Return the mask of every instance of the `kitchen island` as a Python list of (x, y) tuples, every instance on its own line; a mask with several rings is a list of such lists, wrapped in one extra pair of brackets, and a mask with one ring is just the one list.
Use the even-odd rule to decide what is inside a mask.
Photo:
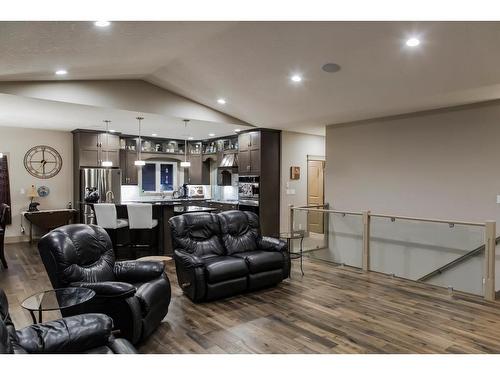
[(194, 198), (188, 199), (175, 199), (155, 200), (133, 201), (125, 201), (116, 204), (118, 218), (128, 218), (126, 205), (132, 203), (147, 203), (153, 205), (153, 218), (158, 220), (158, 237), (159, 255), (172, 255), (173, 253), (171, 237), (168, 221), (171, 217), (185, 213), (206, 212), (211, 212), (216, 211), (217, 208), (201, 206), (201, 204), (204, 204), (208, 199)]

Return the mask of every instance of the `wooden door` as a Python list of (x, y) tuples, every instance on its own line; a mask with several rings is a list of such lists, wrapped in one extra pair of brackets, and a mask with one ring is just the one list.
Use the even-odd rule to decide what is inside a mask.
[(99, 146), (99, 137), (98, 133), (92, 133), (82, 132), (80, 133), (76, 133), (78, 134), (79, 146), (81, 149), (88, 150), (98, 150)]
[(79, 153), (79, 166), (82, 167), (100, 167), (99, 156), (99, 152), (96, 148), (96, 150), (81, 149)]
[(255, 150), (260, 149), (261, 141), (261, 135), (260, 131), (254, 131), (249, 133), (250, 137), (250, 148), (251, 150)]
[(191, 166), (189, 168), (185, 168), (187, 176), (184, 182), (191, 185), (199, 185), (203, 184), (202, 177), (202, 155), (189, 155), (189, 161), (191, 162)]
[[(307, 205), (320, 205), (324, 204), (324, 161), (310, 160), (308, 163), (308, 173), (307, 177), (308, 188)], [(324, 214), (319, 212), (308, 212), (308, 231), (321, 234), (324, 233)]]
[(260, 172), (261, 156), (260, 149), (251, 149), (250, 152), (250, 172), (257, 175), (261, 173)]
[(249, 174), (251, 170), (250, 159), (250, 151), (249, 149), (243, 150), (240, 149), (238, 155), (238, 168), (239, 174)]
[[(135, 164), (135, 160), (137, 159), (137, 154), (135, 151), (131, 152), (130, 151), (126, 151), (126, 167), (125, 165), (126, 172), (127, 184), (132, 185), (138, 185), (138, 168)], [(123, 167), (122, 170), (123, 172)]]
[(242, 151), (248, 150), (250, 148), (251, 140), (250, 133), (241, 133), (238, 138), (239, 150)]

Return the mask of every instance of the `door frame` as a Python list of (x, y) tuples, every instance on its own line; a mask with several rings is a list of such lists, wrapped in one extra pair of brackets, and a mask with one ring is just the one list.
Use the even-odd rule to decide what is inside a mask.
[[(306, 205), (309, 205), (308, 199), (309, 195), (309, 161), (319, 161), (323, 162), (323, 204), (325, 204), (325, 172), (324, 174), (325, 169), (326, 157), (322, 155), (309, 155), (308, 153), (306, 163), (307, 173), (306, 182), (307, 186), (306, 193)], [(306, 229), (308, 232), (309, 228), (309, 217), (308, 215), (306, 225), (307, 227)]]

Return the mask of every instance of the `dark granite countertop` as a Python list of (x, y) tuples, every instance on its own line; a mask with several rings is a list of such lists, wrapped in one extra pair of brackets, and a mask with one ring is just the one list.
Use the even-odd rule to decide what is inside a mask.
[(213, 199), (209, 199), (208, 202), (219, 203), (224, 204), (237, 205), (239, 203), (238, 200), (227, 200)]
[(212, 212), (216, 210), (216, 209), (208, 207), (194, 206), (178, 206), (174, 207), (174, 213), (179, 214), (197, 212)]

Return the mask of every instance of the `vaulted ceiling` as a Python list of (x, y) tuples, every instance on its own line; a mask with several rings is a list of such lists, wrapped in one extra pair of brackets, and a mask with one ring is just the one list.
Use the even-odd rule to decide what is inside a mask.
[[(496, 22), (114, 22), (107, 28), (96, 28), (92, 22), (0, 22), (0, 81), (10, 81), (98, 79), (142, 79), (240, 119), (252, 125), (297, 131), (314, 134), (323, 134), (325, 125), (500, 98), (500, 23)], [(333, 74), (324, 72), (320, 66), (329, 62), (340, 64), (341, 70)], [(406, 47), (405, 40), (416, 35), (422, 43), (416, 48)], [(54, 70), (65, 68), (69, 73), (61, 78), (54, 76)], [(300, 74), (304, 79), (298, 84), (290, 81), (291, 74)], [(217, 104), (217, 99), (223, 97), (228, 102), (224, 105)]]

